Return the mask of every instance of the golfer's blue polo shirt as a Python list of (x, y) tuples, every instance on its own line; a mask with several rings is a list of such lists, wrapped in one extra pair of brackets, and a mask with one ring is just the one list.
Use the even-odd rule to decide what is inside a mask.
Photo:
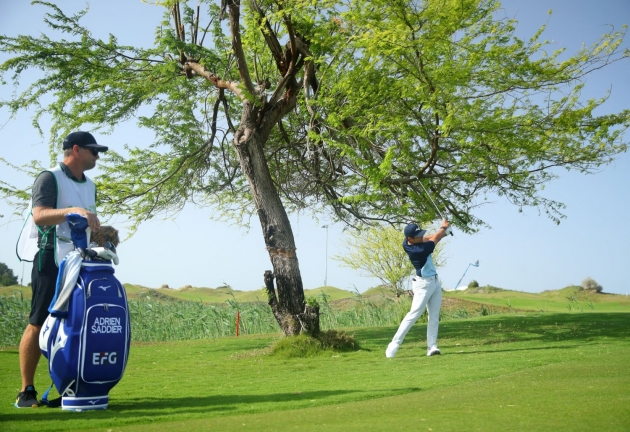
[(408, 244), (406, 237), (402, 244), (405, 251), (407, 253), (412, 264), (416, 270), (416, 275), (423, 277), (429, 277), (437, 274), (435, 267), (431, 258), (431, 254), (435, 248), (435, 243), (432, 241), (425, 242), (417, 244)]

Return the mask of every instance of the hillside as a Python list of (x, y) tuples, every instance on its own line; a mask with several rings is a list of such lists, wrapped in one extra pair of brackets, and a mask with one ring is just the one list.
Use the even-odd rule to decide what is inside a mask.
[[(267, 298), (266, 294), (262, 288), (258, 290), (248, 291), (243, 291), (235, 290), (229, 287), (209, 288), (187, 286), (179, 289), (163, 288), (155, 289), (133, 284), (124, 284), (129, 298), (137, 298), (145, 296), (149, 296), (153, 298), (168, 299), (187, 301), (194, 301), (206, 303), (220, 303), (230, 300), (234, 300), (238, 302), (266, 302)], [(354, 296), (352, 292), (329, 286), (305, 290), (305, 297), (317, 297), (324, 293), (332, 300), (336, 300)]]
[[(516, 311), (566, 312), (573, 311), (621, 312), (630, 312), (630, 297), (624, 295), (592, 292), (582, 290), (578, 287), (571, 286), (560, 289), (534, 293), (515, 291), (489, 286), (459, 291), (451, 291), (443, 293), (443, 308), (450, 312), (459, 310), (480, 311), (485, 308), (493, 313)], [(134, 284), (124, 284), (129, 298), (134, 299), (146, 297), (167, 301), (190, 301), (208, 303), (223, 303), (231, 299), (239, 303), (248, 302), (266, 302), (266, 295), (262, 288), (254, 291), (238, 291), (229, 287), (209, 288), (187, 286), (179, 289), (163, 288), (150, 288)], [(323, 293), (332, 308), (347, 309), (367, 302), (377, 306), (404, 299), (397, 299), (391, 291), (381, 286), (372, 288), (360, 294), (330, 286), (305, 290), (305, 296), (318, 298), (321, 302)], [(0, 296), (22, 295), (26, 299), (31, 297), (31, 287), (14, 286), (0, 287)]]
[(446, 292), (445, 296), (474, 302), (523, 310), (532, 311), (557, 312), (580, 311), (615, 312), (630, 312), (630, 297), (618, 294), (598, 293), (583, 290), (576, 286), (571, 286), (556, 290), (550, 290), (539, 293), (529, 293), (502, 289), (494, 287), (482, 287), (460, 291)]

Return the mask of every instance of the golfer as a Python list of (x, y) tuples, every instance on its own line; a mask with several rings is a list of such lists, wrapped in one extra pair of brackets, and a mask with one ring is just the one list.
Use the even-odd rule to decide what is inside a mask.
[(410, 224), (405, 227), (404, 232), (405, 238), (402, 245), (416, 271), (416, 275), (413, 279), (412, 287), (414, 295), (410, 311), (402, 321), (398, 330), (386, 350), (386, 358), (393, 358), (411, 327), (422, 314), (426, 306), (428, 312), (427, 341), (428, 350), (427, 356), (439, 355), (441, 353), (437, 346), (437, 340), (442, 293), (441, 288), (431, 255), (439, 241), (452, 231), (447, 220), (443, 220), (442, 225), (438, 231), (432, 235), (425, 236), (427, 231), (419, 228), (417, 224)]

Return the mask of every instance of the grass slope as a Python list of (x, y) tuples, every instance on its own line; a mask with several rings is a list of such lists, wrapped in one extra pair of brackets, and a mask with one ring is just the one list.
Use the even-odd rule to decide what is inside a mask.
[(469, 290), (445, 293), (445, 297), (456, 298), (475, 302), (500, 306), (507, 306), (521, 310), (553, 312), (565, 312), (573, 310), (604, 312), (630, 312), (630, 297), (616, 294), (597, 293), (581, 290), (577, 287), (567, 287), (559, 290), (545, 291), (541, 293), (528, 293), (516, 291), (502, 290), (495, 292), (487, 292), (467, 289)]
[[(110, 410), (99, 412), (69, 413), (53, 409), (17, 410), (11, 406), (20, 380), (16, 349), (0, 350), (0, 422), (3, 430), (222, 430), (429, 430), (628, 430), (630, 426), (630, 313), (527, 314), (495, 315), (467, 320), (443, 322), (440, 329), (440, 345), (444, 356), (427, 358), (424, 338), (427, 326), (415, 325), (394, 360), (384, 358), (384, 349), (396, 329), (392, 327), (355, 329), (355, 337), (364, 349), (357, 352), (332, 354), (300, 359), (279, 359), (264, 353), (276, 337), (258, 336), (150, 344), (133, 344), (128, 368), (123, 381), (110, 392)], [(41, 361), (36, 381), (41, 393), (48, 380), (45, 364)]]

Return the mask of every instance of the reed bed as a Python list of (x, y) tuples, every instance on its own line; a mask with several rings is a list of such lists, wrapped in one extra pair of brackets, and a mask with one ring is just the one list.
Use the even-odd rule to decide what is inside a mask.
[(5, 346), (14, 346), (18, 345), (29, 319), (30, 309), (30, 300), (23, 297), (22, 293), (18, 291), (16, 294), (9, 296), (0, 296), (0, 347)]
[[(279, 333), (280, 330), (269, 306), (263, 302), (241, 303), (231, 299), (223, 303), (215, 304), (205, 304), (201, 302), (173, 301), (157, 300), (148, 296), (146, 298), (130, 299), (129, 304), (133, 341), (152, 342), (217, 338), (236, 335), (236, 315), (240, 313), (239, 330), (240, 335)], [(403, 299), (396, 301), (385, 299), (377, 304), (357, 294), (354, 298), (354, 304), (344, 309), (340, 309), (329, 303), (329, 298), (325, 295), (320, 295), (316, 299), (320, 307), (320, 329), (325, 330), (364, 327), (397, 326), (409, 310), (411, 300)], [(17, 346), (28, 320), (30, 308), (30, 300), (25, 298), (19, 292), (10, 296), (0, 296), (0, 346)], [(463, 319), (473, 315), (463, 309), (449, 313), (441, 312), (440, 320)], [(427, 322), (426, 312), (418, 322)]]
[(239, 329), (239, 334), (262, 334), (279, 332), (279, 328), (268, 305), (261, 303), (238, 303), (232, 299), (220, 304), (204, 304), (200, 302), (168, 301), (156, 301), (148, 297), (145, 299), (129, 300), (129, 307), (132, 329), (132, 336), (134, 341), (156, 342), (163, 341), (217, 338), (228, 336), (234, 336), (236, 332), (236, 315), (240, 312)]

